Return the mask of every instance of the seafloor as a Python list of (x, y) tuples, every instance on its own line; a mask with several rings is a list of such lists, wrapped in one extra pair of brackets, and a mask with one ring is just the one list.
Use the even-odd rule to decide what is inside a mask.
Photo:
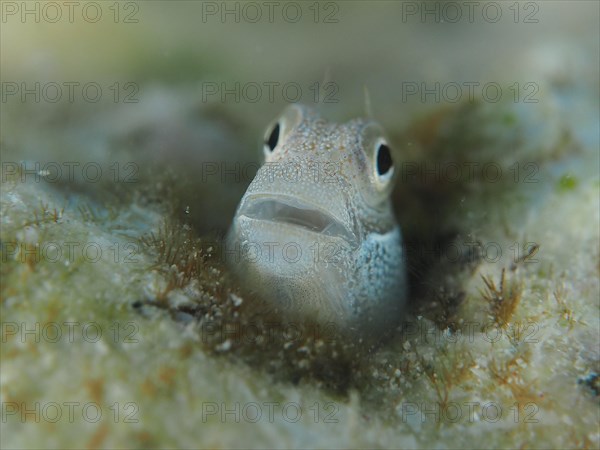
[[(204, 24), (197, 16), (200, 3), (183, 2), (177, 7), (156, 2), (140, 4), (139, 23), (2, 23), (2, 82), (96, 81), (106, 87), (116, 82), (135, 82), (137, 104), (103, 98), (100, 102), (1, 101), (1, 356), (2, 448), (210, 447), (599, 448), (600, 336), (599, 22), (597, 2), (539, 2), (539, 23), (416, 23), (399, 21), (393, 3), (341, 2), (338, 24)], [(325, 79), (338, 83), (339, 103), (315, 105), (331, 120), (345, 120), (363, 113), (363, 86), (368, 88), (373, 113), (389, 132), (400, 161), (409, 163), (393, 194), (395, 210), (407, 244), (411, 294), (405, 317), (393, 335), (371, 349), (308, 325), (289, 333), (271, 327), (277, 320), (259, 298), (237, 283), (221, 260), (219, 242), (250, 179), (243, 175), (211, 175), (216, 163), (245, 165), (257, 161), (262, 130), (286, 102), (203, 100), (200, 85), (209, 80), (297, 81), (305, 87)], [(402, 98), (401, 82), (498, 82), (506, 93), (497, 103), (481, 97), (459, 103)], [(532, 103), (509, 86), (536, 88)], [(86, 163), (103, 171), (99, 178), (80, 170)], [(464, 168), (459, 177), (439, 171), (454, 165)], [(415, 167), (435, 169), (427, 175), (414, 174)], [(63, 176), (50, 179), (58, 166)]]

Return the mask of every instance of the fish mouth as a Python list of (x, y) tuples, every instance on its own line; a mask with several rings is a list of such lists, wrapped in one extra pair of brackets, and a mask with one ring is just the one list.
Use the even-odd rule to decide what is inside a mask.
[(250, 219), (288, 225), (325, 236), (341, 238), (350, 243), (356, 240), (355, 234), (343, 222), (324, 210), (313, 204), (306, 203), (292, 197), (252, 196), (247, 198), (238, 215), (246, 217)]

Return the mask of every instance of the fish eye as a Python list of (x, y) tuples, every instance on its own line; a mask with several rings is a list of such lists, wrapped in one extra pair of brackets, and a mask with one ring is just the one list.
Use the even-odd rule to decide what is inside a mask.
[(381, 138), (375, 142), (375, 159), (374, 163), (376, 175), (376, 180), (384, 187), (391, 180), (394, 170), (393, 160), (390, 147), (384, 139)]
[(266, 130), (263, 139), (263, 152), (265, 160), (271, 159), (278, 148), (282, 146), (296, 127), (300, 124), (304, 116), (304, 110), (296, 105), (289, 105), (283, 112)]
[(268, 153), (273, 152), (278, 143), (280, 131), (280, 125), (278, 121), (272, 129), (265, 143), (265, 151)]

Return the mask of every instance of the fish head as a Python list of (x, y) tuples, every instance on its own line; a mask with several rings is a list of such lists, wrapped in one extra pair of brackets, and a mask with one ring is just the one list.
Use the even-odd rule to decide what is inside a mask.
[(312, 109), (298, 105), (290, 105), (265, 131), (263, 145), (263, 164), (248, 188), (239, 206), (234, 221), (245, 220), (248, 227), (276, 226), (276, 233), (288, 235), (300, 232), (313, 240), (331, 240), (353, 249), (359, 248), (368, 233), (386, 233), (396, 225), (390, 201), (390, 196), (395, 177), (395, 173), (391, 149), (381, 127), (374, 121), (358, 119), (342, 124), (333, 124), (323, 119)]

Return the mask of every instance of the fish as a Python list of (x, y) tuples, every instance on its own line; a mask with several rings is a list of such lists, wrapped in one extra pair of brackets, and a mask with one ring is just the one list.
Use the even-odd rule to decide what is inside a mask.
[(344, 332), (357, 333), (361, 336), (378, 336), (394, 327), (401, 317), (406, 304), (407, 282), (401, 231), (394, 214), (391, 195), (397, 175), (390, 145), (381, 126), (373, 119), (356, 119), (340, 124), (327, 121), (313, 108), (298, 104), (290, 104), (267, 128), (263, 138), (262, 164), (241, 199), (226, 238), (228, 262), (243, 285), (255, 292), (268, 302), (278, 314), (296, 320), (331, 325)]

